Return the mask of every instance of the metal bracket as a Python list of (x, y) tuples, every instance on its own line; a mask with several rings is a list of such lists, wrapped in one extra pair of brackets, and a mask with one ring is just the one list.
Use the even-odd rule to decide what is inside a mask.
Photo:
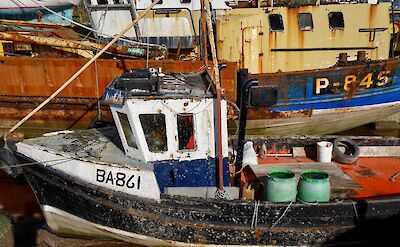
[(372, 42), (375, 40), (376, 32), (382, 32), (387, 30), (389, 28), (361, 28), (360, 27), (359, 32), (369, 32), (369, 41)]

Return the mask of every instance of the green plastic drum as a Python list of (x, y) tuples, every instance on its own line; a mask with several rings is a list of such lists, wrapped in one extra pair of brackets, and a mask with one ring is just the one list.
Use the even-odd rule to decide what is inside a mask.
[(297, 188), (295, 177), (295, 175), (292, 171), (284, 169), (274, 169), (269, 171), (265, 180), (264, 185), (264, 200), (271, 202), (288, 202), (296, 200)]
[(323, 171), (317, 170), (305, 170), (301, 172), (300, 180), (298, 186), (298, 193), (297, 197), (299, 201), (306, 202), (328, 202), (330, 198), (330, 187), (329, 174)]

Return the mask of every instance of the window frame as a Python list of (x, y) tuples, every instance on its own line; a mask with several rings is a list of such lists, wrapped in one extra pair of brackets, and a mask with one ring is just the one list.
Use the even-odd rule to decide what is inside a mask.
[[(163, 153), (168, 152), (168, 140), (167, 121), (166, 114), (162, 113), (141, 113), (143, 114), (138, 114), (139, 121), (143, 132), (145, 141), (149, 152), (154, 153)], [(164, 137), (163, 135), (163, 140), (165, 144), (161, 150), (157, 151), (151, 147), (153, 147), (153, 144), (155, 148), (155, 143), (150, 143), (148, 137), (155, 132), (147, 132), (151, 129), (147, 130), (146, 130), (144, 126), (145, 126), (143, 121), (142, 116), (158, 116), (163, 116), (163, 124), (164, 126), (163, 131)], [(155, 126), (150, 126), (153, 127)]]
[[(270, 32), (284, 32), (285, 29), (283, 19), (281, 14), (269, 14), (268, 17), (269, 26)], [(277, 16), (279, 19), (280, 23), (282, 27), (282, 29), (273, 29), (271, 19), (272, 16)]]
[[(303, 13), (298, 13), (297, 17), (298, 27), (300, 31), (312, 31), (314, 30), (314, 26), (312, 13), (308, 12), (301, 12)], [(310, 16), (311, 24), (311, 29), (308, 29), (304, 27), (309, 27), (309, 25), (302, 27), (300, 20), (300, 16)]]
[[(133, 130), (131, 122), (129, 119), (129, 115), (123, 112), (116, 111), (117, 116), (118, 118), (119, 124), (121, 127), (122, 132), (123, 132), (126, 145), (131, 148), (137, 150), (139, 150), (138, 139), (136, 134)], [(126, 118), (128, 125), (130, 131), (134, 142), (135, 146), (130, 145), (130, 141), (129, 143), (128, 140), (127, 134), (125, 131), (124, 125), (122, 123), (121, 118), (121, 114), (123, 114)], [(131, 138), (130, 140), (132, 140)]]
[[(177, 132), (178, 142), (177, 151), (180, 152), (194, 152), (198, 149), (196, 140), (195, 123), (195, 115), (192, 113), (184, 113), (180, 114), (177, 114), (176, 118), (176, 122)], [(191, 125), (192, 127), (192, 132), (191, 136), (188, 141), (188, 143), (193, 136), (193, 148), (180, 148), (180, 134), (179, 117), (192, 117), (192, 121)], [(187, 142), (185, 146), (188, 144)]]
[[(335, 30), (343, 30), (345, 27), (345, 23), (344, 16), (343, 12), (339, 11), (333, 11), (328, 13), (328, 18), (329, 28)], [(333, 15), (337, 15), (335, 14), (340, 14), (342, 19), (343, 26), (341, 27), (332, 26), (332, 24), (333, 24), (331, 20)]]

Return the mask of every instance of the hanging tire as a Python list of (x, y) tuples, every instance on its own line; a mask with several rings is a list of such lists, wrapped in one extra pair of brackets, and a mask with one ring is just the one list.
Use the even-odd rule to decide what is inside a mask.
[[(354, 163), (359, 157), (360, 153), (360, 150), (357, 144), (352, 140), (346, 137), (339, 137), (334, 140), (333, 153), (333, 159), (339, 163), (348, 164)], [(340, 147), (344, 147), (344, 151), (341, 150)]]

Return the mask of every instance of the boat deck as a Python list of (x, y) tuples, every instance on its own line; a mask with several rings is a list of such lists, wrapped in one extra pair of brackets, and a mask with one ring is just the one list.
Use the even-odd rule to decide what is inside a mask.
[(61, 154), (68, 157), (72, 157), (74, 159), (82, 159), (99, 163), (118, 164), (131, 166), (146, 170), (151, 170), (152, 166), (133, 159), (124, 154), (122, 147), (117, 131), (115, 127), (105, 127), (107, 128), (84, 130), (57, 134), (57, 132), (46, 134), (46, 136), (29, 139), (22, 141), (26, 144), (32, 145), (42, 149), (48, 150), (50, 152)]
[[(328, 164), (336, 165), (336, 167), (340, 168), (351, 180), (355, 182), (358, 186), (349, 187), (349, 191), (348, 195), (352, 198), (356, 199), (388, 196), (393, 195), (400, 195), (400, 157), (361, 157), (353, 164), (341, 164), (333, 162)], [(277, 166), (277, 164), (285, 164), (285, 168), (290, 168), (290, 165), (293, 165), (293, 170), (296, 174), (296, 168), (300, 164), (314, 164), (311, 168), (319, 167), (317, 164), (323, 164), (321, 163), (315, 163), (315, 160), (305, 157), (267, 157), (266, 159), (258, 158), (259, 164), (262, 166)], [(331, 174), (331, 186), (334, 187), (339, 185), (334, 184), (339, 181), (333, 176)], [(332, 174), (332, 172), (326, 169), (326, 165), (321, 165), (320, 169)]]

